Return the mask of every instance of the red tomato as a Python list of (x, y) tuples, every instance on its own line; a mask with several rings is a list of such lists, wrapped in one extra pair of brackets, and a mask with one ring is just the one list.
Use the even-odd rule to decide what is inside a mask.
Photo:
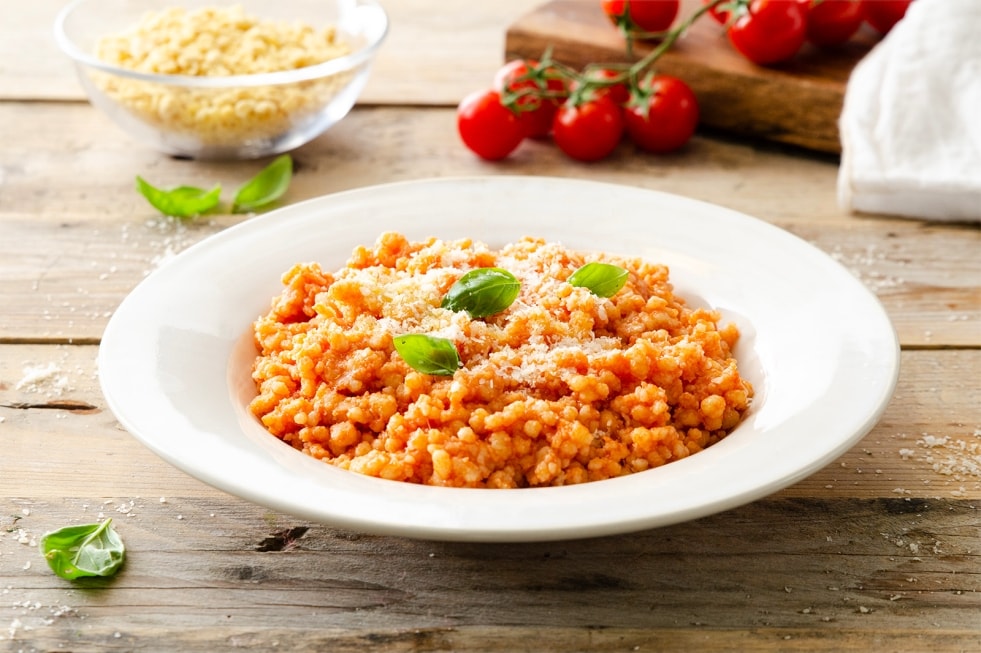
[[(542, 68), (537, 61), (517, 59), (506, 64), (498, 70), (494, 77), (493, 88), (501, 92), (506, 90), (517, 92), (525, 89), (564, 94), (566, 90), (566, 84), (553, 69)], [(553, 117), (562, 100), (558, 98), (545, 98), (528, 95), (517, 100), (520, 120), (525, 127), (527, 136), (537, 138), (547, 136), (551, 130)]]
[[(724, 25), (729, 22), (730, 12), (722, 7), (729, 3), (724, 1), (723, 2), (712, 7), (709, 10), (710, 15), (718, 22)], [(713, 0), (703, 0), (703, 4), (708, 5), (715, 1)]]
[(859, 29), (863, 20), (863, 13), (861, 0), (813, 0), (808, 9), (807, 16), (807, 39), (816, 46), (826, 47), (839, 45), (849, 40)]
[(481, 158), (488, 160), (497, 160), (505, 158), (520, 144), (525, 135), (525, 129), (516, 113), (502, 104), (500, 94), (492, 89), (473, 92), (463, 99), (457, 108), (457, 125), (460, 136), (466, 146)]
[(729, 40), (736, 49), (752, 62), (761, 65), (773, 64), (792, 58), (804, 43), (806, 36), (806, 10), (803, 4), (795, 0), (753, 0), (735, 18), (728, 30)]
[[(710, 15), (719, 23), (726, 25), (732, 16), (731, 8), (736, 8), (738, 13), (738, 9), (742, 6), (748, 5), (751, 0), (724, 0), (709, 9)], [(812, 0), (796, 0), (806, 7), (810, 5)], [(716, 0), (703, 0), (704, 5), (712, 4)]]
[(553, 137), (556, 144), (563, 152), (572, 158), (582, 161), (595, 161), (606, 157), (615, 149), (622, 137), (624, 128), (621, 108), (607, 95), (601, 95), (577, 104), (567, 102), (561, 106), (555, 116), (553, 127)]
[(862, 0), (862, 7), (865, 20), (874, 28), (882, 34), (888, 33), (896, 23), (903, 18), (912, 0)]
[(669, 29), (679, 12), (680, 0), (602, 0), (601, 4), (604, 12), (617, 26), (627, 30), (647, 32), (661, 32)]
[(644, 79), (632, 93), (630, 101), (624, 111), (625, 130), (638, 147), (651, 152), (662, 153), (673, 151), (686, 144), (696, 130), (699, 112), (696, 97), (687, 84), (677, 78), (665, 75), (657, 75)]
[[(614, 102), (619, 105), (625, 104), (629, 99), (630, 95), (630, 91), (626, 82), (621, 82), (611, 85), (594, 87), (593, 91), (594, 95), (609, 95)], [(589, 68), (584, 75), (587, 80), (592, 80), (601, 81), (614, 79), (622, 74), (615, 70), (604, 68)], [(573, 82), (570, 86), (570, 91), (575, 91), (578, 86), (578, 82)]]

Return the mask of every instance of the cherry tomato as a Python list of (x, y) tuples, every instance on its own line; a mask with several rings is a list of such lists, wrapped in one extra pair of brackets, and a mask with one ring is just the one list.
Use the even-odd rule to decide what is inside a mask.
[[(728, 24), (731, 17), (733, 8), (739, 9), (740, 6), (744, 6), (749, 4), (750, 0), (724, 0), (709, 9), (709, 14), (718, 22), (724, 25)], [(806, 7), (810, 5), (813, 0), (796, 0)], [(703, 4), (712, 4), (716, 0), (703, 0)]]
[(679, 11), (680, 0), (602, 0), (601, 4), (604, 12), (617, 26), (627, 30), (647, 32), (661, 32), (667, 30), (674, 21)]
[[(595, 87), (593, 90), (593, 95), (609, 95), (612, 100), (618, 105), (622, 105), (626, 103), (631, 95), (627, 82), (620, 82), (612, 85)], [(587, 80), (594, 80), (598, 81), (611, 80), (621, 75), (622, 73), (606, 68), (589, 68), (584, 75)], [(579, 83), (573, 82), (570, 86), (570, 92), (575, 91)]]
[(499, 160), (509, 155), (523, 140), (526, 132), (517, 114), (502, 104), (500, 95), (496, 90), (489, 89), (473, 92), (462, 100), (457, 109), (457, 125), (460, 136), (466, 146), (481, 158), (488, 160)]
[(553, 138), (557, 146), (570, 157), (582, 161), (595, 161), (606, 157), (615, 149), (622, 137), (624, 128), (622, 110), (608, 95), (599, 95), (578, 104), (568, 101), (560, 107), (555, 116), (553, 127)]
[[(714, 6), (709, 9), (709, 14), (718, 22), (724, 25), (730, 20), (730, 11), (724, 8), (729, 3), (723, 2)], [(713, 0), (703, 0), (703, 4), (708, 5), (715, 1)]]
[(862, 8), (865, 20), (880, 33), (887, 34), (897, 22), (903, 18), (912, 0), (862, 0)]
[(752, 0), (735, 18), (728, 30), (728, 37), (733, 46), (751, 62), (761, 65), (773, 64), (792, 58), (804, 43), (806, 36), (806, 10), (803, 4), (795, 0)]
[[(562, 94), (566, 93), (566, 84), (554, 69), (544, 68), (535, 60), (516, 59), (506, 64), (498, 70), (494, 77), (493, 88), (502, 93), (506, 90), (516, 92), (527, 89), (552, 92)], [(526, 126), (526, 136), (537, 138), (547, 136), (551, 130), (553, 117), (558, 107), (562, 102), (561, 98), (545, 98), (528, 95), (517, 100), (521, 122)]]
[(826, 47), (839, 45), (849, 40), (859, 29), (863, 20), (863, 13), (861, 0), (813, 0), (808, 8), (807, 17), (807, 40), (817, 46)]
[(625, 131), (638, 147), (651, 152), (662, 153), (673, 151), (686, 144), (696, 130), (699, 112), (696, 97), (687, 84), (677, 78), (665, 75), (656, 75), (644, 79), (631, 94), (631, 98), (624, 111)]

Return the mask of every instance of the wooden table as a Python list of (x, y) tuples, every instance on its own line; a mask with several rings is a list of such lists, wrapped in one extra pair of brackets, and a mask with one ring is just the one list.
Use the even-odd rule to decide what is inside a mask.
[[(164, 259), (246, 217), (217, 216), (182, 225), (159, 217), (133, 190), (134, 173), (166, 186), (203, 178), (232, 188), (259, 169), (261, 162), (209, 163), (175, 160), (135, 144), (84, 101), (69, 65), (54, 48), (49, 26), (62, 0), (39, 0), (10, 9), (0, 27), (0, 433), (0, 651), (222, 651), (246, 647), (260, 651), (602, 650), (647, 651), (981, 651), (981, 503), (981, 233), (974, 227), (845, 214), (835, 203), (836, 158), (700, 134), (682, 154), (646, 157), (625, 143), (610, 160), (592, 165), (572, 163), (547, 144), (527, 143), (511, 160), (482, 164), (457, 142), (453, 106), (464, 93), (487, 84), (501, 60), (505, 26), (532, 6), (532, 0), (511, 0), (453, 6), (433, 0), (391, 0), (393, 29), (361, 104), (339, 126), (294, 153), (298, 171), (286, 202), (377, 183), (450, 175), (523, 174), (595, 179), (679, 193), (748, 213), (800, 235), (835, 257), (880, 297), (902, 342), (902, 369), (896, 394), (880, 422), (854, 449), (812, 476), (764, 500), (693, 522), (634, 534), (581, 541), (496, 545), (430, 542), (352, 533), (278, 514), (214, 490), (157, 458), (117, 425), (98, 388), (95, 363), (101, 332), (119, 301)], [(117, 578), (72, 584), (51, 574), (37, 550), (35, 541), (47, 530), (112, 516), (129, 548), (128, 562)]]

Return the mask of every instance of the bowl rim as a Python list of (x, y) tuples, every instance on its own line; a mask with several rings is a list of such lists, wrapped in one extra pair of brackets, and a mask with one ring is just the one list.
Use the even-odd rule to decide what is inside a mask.
[(365, 62), (370, 61), (387, 36), (391, 22), (383, 7), (375, 0), (354, 0), (353, 9), (357, 11), (367, 10), (375, 13), (375, 19), (380, 21), (380, 28), (374, 38), (358, 49), (345, 55), (316, 64), (300, 68), (272, 72), (240, 75), (216, 76), (173, 75), (157, 73), (147, 73), (120, 67), (101, 60), (78, 47), (66, 30), (66, 23), (73, 13), (94, 0), (73, 0), (58, 13), (54, 23), (54, 36), (59, 48), (75, 62), (104, 72), (135, 80), (171, 86), (212, 89), (280, 85), (314, 80), (350, 70)]

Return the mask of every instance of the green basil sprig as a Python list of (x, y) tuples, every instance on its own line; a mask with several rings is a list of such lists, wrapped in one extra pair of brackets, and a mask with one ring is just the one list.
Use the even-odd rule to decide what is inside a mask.
[[(137, 188), (150, 204), (164, 215), (181, 218), (189, 218), (208, 212), (220, 203), (221, 185), (217, 184), (208, 190), (190, 186), (179, 186), (168, 190), (155, 187), (138, 175), (136, 181)], [(242, 186), (237, 192), (231, 209), (233, 213), (250, 212), (266, 206), (284, 195), (292, 179), (293, 163), (288, 153), (278, 157)]]
[(466, 311), (473, 318), (486, 317), (500, 312), (508, 308), (518, 296), (520, 289), (520, 283), (512, 273), (500, 268), (493, 267), (473, 269), (467, 272), (450, 288), (442, 300), (440, 307), (454, 311)]
[(180, 218), (190, 218), (204, 213), (218, 205), (221, 191), (220, 183), (208, 190), (190, 186), (180, 186), (167, 190), (156, 188), (141, 177), (137, 175), (136, 180), (138, 190), (147, 200), (151, 205), (165, 215)]
[(240, 188), (235, 197), (232, 209), (234, 213), (249, 212), (267, 205), (280, 198), (288, 189), (291, 179), (293, 166), (291, 157), (287, 155), (281, 155), (275, 159), (265, 168)]
[(121, 539), (111, 526), (112, 519), (107, 519), (101, 523), (90, 524), (66, 527), (46, 534), (40, 540), (39, 547), (49, 566), (58, 576), (70, 580), (87, 576), (111, 576), (122, 566), (125, 556), (125, 548)]
[(392, 338), (396, 350), (406, 363), (416, 371), (426, 374), (442, 376), (452, 376), (460, 366), (459, 355), (453, 342), (445, 338), (436, 337), (423, 334), (406, 334)]
[(624, 268), (611, 264), (599, 262), (589, 262), (578, 269), (569, 277), (568, 282), (574, 286), (587, 288), (595, 295), (606, 298), (614, 296), (625, 284), (629, 274)]

